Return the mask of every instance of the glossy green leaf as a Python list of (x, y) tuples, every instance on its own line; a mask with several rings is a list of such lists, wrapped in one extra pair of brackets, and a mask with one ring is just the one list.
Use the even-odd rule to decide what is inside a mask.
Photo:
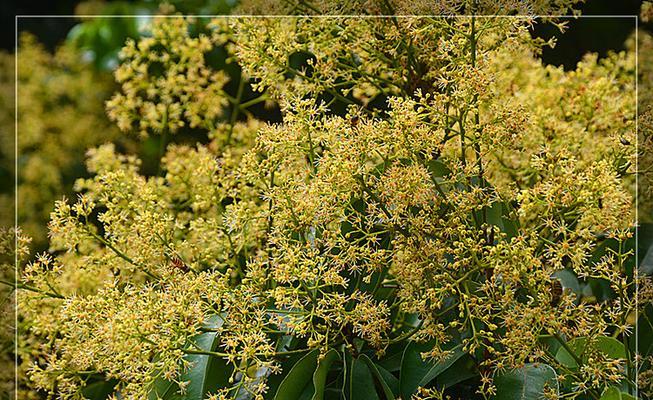
[(148, 396), (148, 400), (182, 400), (182, 397), (179, 393), (179, 385), (175, 382), (169, 381), (159, 377), (154, 382), (153, 386), (150, 390)]
[(396, 397), (400, 397), (400, 383), (398, 378), (393, 374), (381, 366), (377, 365), (377, 369), (395, 396)]
[(476, 365), (473, 359), (467, 354), (466, 354), (441, 373), (435, 378), (437, 388), (444, 389), (451, 387), (469, 379), (478, 376), (478, 372), (476, 369)]
[[(183, 397), (186, 400), (203, 400), (207, 393), (211, 393), (228, 385), (228, 380), (231, 374), (230, 366), (222, 358), (203, 355), (192, 354), (185, 357), (190, 364), (188, 369), (181, 375), (180, 380), (189, 382)], [(216, 350), (218, 342), (217, 332), (208, 332), (197, 336), (195, 340), (196, 345), (203, 350), (210, 351)]]
[(428, 371), (424, 377), (420, 380), (419, 385), (423, 386), (429, 383), (436, 377), (443, 372), (459, 359), (465, 354), (462, 350), (462, 345), (459, 345), (450, 350), (451, 354), (447, 356), (444, 360), (431, 364), (432, 366)]
[(429, 171), (433, 177), (441, 178), (451, 174), (451, 170), (446, 166), (446, 164), (439, 160), (431, 160), (427, 162), (427, 167)]
[(349, 392), (348, 388), (351, 380), (351, 372), (353, 359), (350, 353), (343, 346), (342, 353), (343, 368), (342, 383), (342, 389), (341, 391), (346, 400), (348, 398)]
[(272, 374), (268, 377), (267, 382), (269, 389), (268, 393), (272, 395), (276, 394), (282, 382), (286, 375), (292, 368), (301, 358), (304, 354), (295, 354), (290, 357), (280, 360), (280, 365), (281, 373), (276, 374)]
[(297, 361), (282, 381), (274, 397), (275, 400), (297, 400), (312, 383), (312, 378), (318, 364), (319, 349), (318, 351), (317, 349), (310, 352)]
[(553, 272), (553, 277), (557, 278), (560, 282), (563, 288), (567, 290), (571, 290), (574, 293), (578, 295), (581, 293), (581, 288), (578, 279), (574, 273), (570, 270), (567, 269), (557, 270), (554, 274)]
[(633, 353), (638, 346), (639, 354), (643, 357), (647, 357), (653, 355), (653, 306), (649, 305), (639, 312), (636, 328), (638, 341), (630, 340), (629, 347)]
[(552, 367), (546, 364), (526, 364), (522, 368), (505, 373), (496, 377), (494, 381), (497, 391), (495, 399), (499, 400), (538, 400), (543, 398), (545, 388), (559, 390), (556, 372)]
[(350, 400), (380, 400), (375, 387), (373, 374), (372, 373), (364, 360), (359, 357), (352, 360), (351, 373), (351, 379), (349, 383), (350, 396)]
[(488, 207), (484, 207), (479, 214), (479, 218), (485, 216), (488, 224), (496, 226), (502, 230), (500, 231), (505, 231), (504, 216), (503, 210), (503, 206), (501, 202), (494, 202)]
[(383, 358), (377, 362), (378, 365), (391, 372), (395, 372), (401, 370), (401, 363), (406, 346), (406, 342), (401, 342), (396, 344), (392, 345), (387, 349), (386, 354)]
[(627, 393), (621, 392), (618, 388), (613, 386), (605, 390), (600, 399), (601, 400), (635, 400), (635, 397)]
[(653, 224), (649, 223), (641, 223), (637, 229), (638, 235), (637, 235), (640, 259), (639, 262), (639, 271), (641, 275), (653, 275)]
[(331, 366), (335, 360), (340, 358), (339, 354), (335, 349), (330, 349), (319, 362), (318, 365), (313, 374), (313, 380), (314, 392), (312, 400), (321, 400), (324, 398), (326, 379)]
[[(189, 354), (183, 357), (188, 362), (186, 370), (180, 375), (180, 381), (188, 382), (185, 393), (181, 394), (177, 383), (166, 380), (160, 377), (156, 379), (148, 397), (149, 400), (203, 400), (207, 395), (227, 386), (233, 368), (220, 358), (202, 354)], [(193, 342), (198, 349), (205, 351), (216, 351), (219, 341), (217, 332), (205, 332), (194, 337)], [(225, 321), (218, 315), (209, 317), (204, 325), (207, 328), (218, 329)]]
[[(623, 344), (619, 341), (611, 337), (601, 336), (590, 342), (585, 337), (577, 338), (567, 342), (567, 346), (571, 349), (576, 357), (585, 362), (590, 351), (598, 351), (602, 353), (607, 357), (614, 359), (626, 359), (626, 351)], [(556, 360), (562, 364), (569, 368), (577, 368), (578, 366), (574, 356), (567, 351), (564, 347), (560, 347), (556, 355)]]
[(112, 379), (107, 381), (105, 380), (96, 381), (92, 383), (87, 384), (82, 390), (82, 394), (85, 399), (94, 400), (103, 400), (108, 398), (108, 396), (114, 392), (114, 388), (118, 382)]
[[(374, 364), (374, 363), (367, 355), (363, 354), (358, 358), (363, 360), (366, 364), (369, 369), (372, 373), (376, 381), (382, 389), (384, 393), (386, 400), (394, 400), (396, 395), (398, 394), (398, 381), (392, 374), (388, 373), (384, 375), (380, 372), (381, 368)], [(392, 386), (390, 385), (394, 386), (394, 391)]]
[(402, 362), (400, 380), (400, 391), (403, 398), (410, 398), (420, 386), (425, 386), (440, 374), (446, 370), (465, 354), (460, 345), (453, 348), (450, 355), (444, 361), (426, 361), (422, 359), (421, 353), (430, 349), (431, 345), (412, 342), (406, 347), (403, 355)]

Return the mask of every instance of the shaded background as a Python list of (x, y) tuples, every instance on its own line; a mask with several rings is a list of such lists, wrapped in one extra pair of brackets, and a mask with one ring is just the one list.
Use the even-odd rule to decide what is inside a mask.
[[(624, 40), (631, 34), (634, 24), (634, 18), (582, 18), (570, 21), (568, 31), (559, 38), (558, 45), (553, 49), (546, 49), (543, 54), (543, 58), (546, 63), (572, 68), (586, 52), (598, 52), (600, 56), (611, 50), (619, 50), (623, 48)], [(19, 2), (13, 0), (0, 3), (0, 12), (6, 21), (1, 27), (2, 31), (0, 48), (11, 51), (14, 46), (14, 15), (70, 15), (75, 13), (80, 0), (44, 0)], [(20, 18), (18, 31), (29, 31), (35, 34), (50, 50), (67, 37), (70, 31), (79, 21), (72, 18)], [(641, 4), (641, 0), (587, 0), (581, 9), (583, 15), (613, 15), (618, 16), (637, 15)], [(229, 0), (192, 0), (190, 1), (170, 1), (181, 11), (187, 11), (202, 14), (216, 14), (227, 13), (235, 1)], [(111, 2), (105, 14), (122, 14), (126, 13), (146, 14), (155, 10), (159, 1), (145, 1), (134, 2), (124, 1)], [(553, 34), (555, 28), (541, 26), (536, 29), (535, 34), (546, 38)]]

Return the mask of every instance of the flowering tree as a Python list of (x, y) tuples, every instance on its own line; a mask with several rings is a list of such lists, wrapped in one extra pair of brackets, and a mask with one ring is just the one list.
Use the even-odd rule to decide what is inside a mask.
[[(49, 225), (51, 251), (24, 267), (19, 301), (22, 323), (24, 390), (57, 398), (204, 399), (483, 399), (633, 398), (639, 368), (650, 366), (649, 348), (637, 353), (633, 329), (637, 312), (651, 296), (651, 282), (638, 275), (634, 258), (636, 136), (635, 51), (585, 57), (572, 72), (543, 64), (537, 57), (545, 43), (530, 36), (534, 18), (491, 16), (514, 7), (500, 2), (461, 5), (447, 4), (467, 17), (307, 17), (155, 18), (144, 38), (126, 43), (115, 76), (120, 89), (105, 106), (120, 130), (142, 137), (161, 135), (167, 146), (157, 175), (142, 175), (139, 159), (107, 144), (88, 151), (87, 167), (92, 177), (76, 181), (77, 200), (58, 202)], [(203, 136), (196, 145), (174, 141), (181, 128), (199, 130)], [(531, 4), (537, 12), (564, 13), (574, 2)], [(261, 105), (280, 109), (280, 122), (260, 120), (254, 110)], [(237, 80), (210, 62), (216, 54), (241, 71)], [(380, 11), (385, 14), (411, 13), (387, 3)]]

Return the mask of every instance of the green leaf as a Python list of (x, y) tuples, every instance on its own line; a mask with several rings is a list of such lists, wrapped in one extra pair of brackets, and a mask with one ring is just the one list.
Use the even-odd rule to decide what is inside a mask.
[(630, 340), (629, 346), (632, 352), (635, 352), (636, 348), (637, 347), (641, 356), (645, 358), (653, 354), (653, 308), (649, 303), (639, 314), (636, 326), (637, 336), (638, 340)]
[[(567, 342), (567, 346), (573, 351), (574, 355), (584, 363), (587, 361), (588, 356), (591, 351), (596, 351), (600, 352), (605, 356), (612, 359), (626, 359), (626, 351), (623, 344), (619, 341), (613, 338), (604, 336), (600, 336), (590, 342), (586, 337), (577, 338)], [(556, 360), (562, 364), (569, 368), (578, 368), (576, 360), (564, 347), (560, 347), (556, 355)]]
[(388, 371), (393, 372), (399, 371), (401, 368), (401, 363), (407, 342), (402, 342), (391, 345), (386, 351), (386, 356), (381, 360), (377, 364), (382, 367)]
[(342, 351), (343, 371), (342, 388), (342, 392), (346, 400), (349, 393), (347, 389), (351, 380), (351, 376), (352, 364), (353, 360), (351, 354), (347, 351), (345, 347), (343, 347)]
[(107, 380), (96, 381), (92, 383), (86, 385), (82, 390), (82, 394), (85, 399), (94, 400), (103, 400), (107, 398), (111, 394), (114, 392), (114, 388), (119, 381), (113, 379), (106, 381)]
[(380, 400), (375, 388), (373, 376), (365, 361), (364, 362), (360, 357), (352, 360), (350, 387), (350, 400)]
[[(268, 377), (267, 382), (270, 394), (275, 394), (279, 387), (287, 372), (291, 370), (293, 365), (297, 363), (305, 354), (297, 353), (286, 355), (279, 358), (280, 368), (283, 373), (279, 374), (273, 374)], [(295, 337), (288, 335), (283, 335), (278, 340), (275, 349), (278, 352), (284, 352), (297, 349), (298, 341)]]
[[(489, 207), (484, 207), (482, 211), (484, 211), (487, 219), (488, 224), (496, 226), (502, 230), (500, 231), (505, 231), (504, 221), (503, 214), (503, 204), (497, 201), (492, 203)], [(482, 216), (481, 212), (480, 215), (478, 216)]]
[[(207, 395), (227, 386), (232, 370), (231, 366), (221, 358), (203, 354), (189, 354), (183, 357), (188, 363), (187, 369), (180, 375), (180, 381), (189, 382), (184, 395), (180, 394), (179, 384), (166, 380), (161, 377), (156, 379), (148, 397), (151, 400), (203, 400)], [(195, 336), (192, 340), (196, 347), (203, 351), (214, 351), (218, 348), (219, 338), (217, 332), (206, 332)], [(218, 329), (225, 321), (218, 315), (210, 316), (204, 325), (207, 328)]]
[(437, 160), (431, 160), (427, 162), (427, 167), (429, 171), (433, 177), (441, 178), (450, 174), (451, 174), (451, 170), (439, 159)]
[(627, 393), (622, 392), (616, 387), (612, 386), (604, 391), (600, 399), (601, 400), (635, 400), (635, 397)]
[(182, 400), (182, 397), (179, 393), (179, 387), (177, 383), (163, 379), (161, 376), (154, 381), (153, 387), (150, 390), (148, 397), (149, 400)]
[(474, 377), (479, 376), (475, 366), (475, 361), (467, 354), (460, 358), (442, 373), (436, 377), (436, 385), (438, 388), (445, 389)]
[(403, 355), (400, 377), (400, 390), (403, 398), (410, 398), (420, 386), (425, 386), (435, 378), (447, 369), (465, 354), (462, 350), (462, 347), (459, 345), (451, 349), (451, 354), (444, 360), (440, 362), (434, 361), (424, 361), (421, 356), (421, 353), (431, 349), (433, 347), (428, 344), (419, 344), (411, 341), (406, 348)]
[(312, 378), (318, 364), (319, 349), (315, 349), (304, 356), (295, 364), (282, 381), (274, 397), (275, 400), (294, 400), (299, 399), (302, 394), (312, 383)]
[(319, 362), (319, 363), (313, 374), (313, 385), (315, 390), (313, 395), (312, 400), (321, 400), (324, 398), (325, 386), (327, 376), (332, 364), (335, 360), (340, 358), (339, 353), (335, 350), (331, 348)]
[(637, 229), (637, 235), (640, 259), (639, 262), (639, 271), (641, 275), (653, 275), (653, 224), (649, 223), (641, 223)]
[(390, 372), (384, 368), (377, 364), (377, 368), (380, 374), (395, 396), (396, 397), (400, 397), (400, 383), (398, 378)]
[(557, 278), (560, 282), (563, 288), (570, 290), (577, 295), (580, 295), (581, 291), (580, 284), (575, 274), (570, 270), (566, 269), (562, 269), (557, 271), (553, 273), (553, 277)]
[[(190, 364), (189, 368), (181, 375), (180, 380), (189, 382), (183, 397), (186, 400), (202, 400), (206, 397), (207, 393), (212, 393), (221, 388), (225, 387), (229, 384), (228, 380), (231, 374), (231, 370), (226, 361), (221, 358), (207, 355), (191, 354), (185, 357)], [(217, 347), (219, 339), (216, 332), (206, 332), (195, 337), (195, 344), (204, 351), (214, 351)]]
[[(363, 354), (358, 358), (363, 360), (366, 364), (369, 369), (372, 373), (376, 381), (383, 390), (386, 400), (394, 400), (397, 393), (396, 389), (398, 389), (398, 381), (393, 375), (389, 373), (385, 376), (381, 374), (379, 367), (377, 367), (367, 355)], [(392, 389), (388, 381), (389, 381), (395, 386), (395, 390)], [(393, 381), (390, 377), (394, 378)]]
[(501, 400), (532, 400), (543, 399), (544, 390), (546, 387), (553, 388), (557, 391), (559, 390), (556, 372), (552, 367), (546, 364), (526, 364), (522, 368), (497, 376), (494, 381), (497, 390), (496, 399)]
[(448, 368), (465, 354), (462, 350), (462, 345), (459, 345), (450, 350), (451, 354), (446, 357), (445, 359), (433, 364), (431, 368), (418, 384), (423, 387)]

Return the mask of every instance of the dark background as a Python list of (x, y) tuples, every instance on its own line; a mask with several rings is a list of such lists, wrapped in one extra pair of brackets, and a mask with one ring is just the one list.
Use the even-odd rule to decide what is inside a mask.
[[(563, 65), (567, 68), (573, 68), (583, 55), (588, 52), (598, 52), (601, 56), (610, 50), (619, 50), (623, 48), (624, 40), (633, 32), (634, 18), (620, 18), (583, 18), (570, 20), (568, 32), (559, 37), (558, 44), (554, 49), (545, 49), (543, 56), (544, 62), (556, 65)], [(22, 1), (10, 0), (0, 2), (0, 12), (2, 16), (0, 49), (13, 50), (15, 43), (15, 15), (72, 15), (79, 0), (26, 0)], [(77, 22), (74, 18), (19, 18), (17, 30), (34, 32), (48, 48), (53, 48), (64, 39), (69, 31)], [(641, 0), (587, 0), (582, 7), (582, 15), (589, 16), (609, 15), (620, 16), (637, 15), (641, 4)], [(540, 25), (535, 29), (535, 34), (546, 38), (556, 33), (555, 28)]]

